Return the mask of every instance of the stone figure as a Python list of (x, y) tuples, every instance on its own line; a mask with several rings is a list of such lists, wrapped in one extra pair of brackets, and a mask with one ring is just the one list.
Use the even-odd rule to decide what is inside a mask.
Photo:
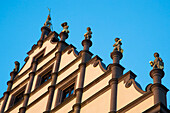
[(15, 68), (12, 70), (17, 73), (18, 73), (20, 64), (18, 61), (15, 61)]
[(150, 64), (153, 68), (154, 69), (164, 69), (164, 65), (163, 60), (158, 56), (160, 55), (156, 52), (157, 53), (154, 53), (155, 60), (153, 61), (148, 62), (150, 63)]
[(92, 34), (91, 29), (90, 27), (87, 27), (87, 33), (84, 34), (85, 39), (89, 39), (89, 41), (92, 36), (90, 35)]
[(63, 28), (62, 32), (69, 33), (69, 29), (68, 31), (69, 25), (68, 27), (67, 22), (62, 23), (61, 25)]
[(113, 51), (115, 51), (115, 50), (120, 52), (123, 53), (123, 49), (121, 49), (121, 44), (122, 46), (121, 40), (123, 40), (119, 38), (115, 38), (115, 42), (117, 42), (113, 45), (114, 49)]

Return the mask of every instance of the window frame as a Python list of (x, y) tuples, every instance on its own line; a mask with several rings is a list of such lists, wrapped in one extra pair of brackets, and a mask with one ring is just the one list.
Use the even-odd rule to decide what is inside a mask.
[[(76, 79), (78, 78), (76, 77), (66, 83), (62, 84), (57, 90), (56, 88), (57, 92), (57, 94), (56, 97), (57, 95), (56, 99), (55, 106), (57, 106), (65, 102), (75, 95), (75, 93), (77, 81)], [(73, 94), (69, 96), (69, 97), (63, 100), (63, 91), (67, 89), (68, 88), (73, 85), (74, 83), (74, 90)]]
[[(36, 83), (35, 88), (39, 88), (37, 87), (41, 86), (46, 83), (50, 80), (52, 79), (52, 74), (53, 64), (50, 66), (38, 75)], [(49, 79), (43, 83), (41, 85), (42, 76), (43, 78), (46, 74), (50, 73), (48, 72), (52, 72), (51, 73), (50, 77), (51, 75), (50, 79)]]
[[(68, 99), (69, 98), (74, 94), (75, 90), (75, 83), (72, 84), (65, 89), (63, 90), (62, 91), (61, 103)], [(68, 96), (67, 98), (67, 94), (70, 94)], [(72, 94), (72, 90), (73, 88), (73, 92)], [(68, 92), (69, 93), (67, 93), (67, 92)]]
[[(41, 76), (39, 86), (40, 86), (45, 83), (46, 82), (51, 79), (52, 75), (52, 69), (48, 71), (44, 74), (42, 75)], [(47, 76), (47, 78), (48, 79), (44, 80), (43, 79), (45, 79), (42, 77), (44, 77)], [(44, 81), (43, 82), (42, 84), (42, 80)]]
[[(26, 89), (26, 85), (20, 89), (13, 94), (12, 95), (10, 100), (9, 107), (7, 108), (13, 107), (13, 106), (18, 104), (19, 103), (23, 100), (24, 100), (24, 96)], [(18, 95), (20, 94), (23, 93), (22, 95), (23, 95), (22, 99), (21, 99), (16, 102), (15, 101), (17, 100), (15, 100)]]

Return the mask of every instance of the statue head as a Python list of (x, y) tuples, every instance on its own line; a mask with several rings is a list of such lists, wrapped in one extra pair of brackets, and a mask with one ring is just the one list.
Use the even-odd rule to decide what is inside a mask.
[(87, 31), (91, 31), (91, 28), (89, 27), (87, 27)]
[(60, 25), (63, 27), (63, 28), (67, 26), (68, 28), (67, 23), (68, 22), (65, 22)]
[(159, 57), (159, 55), (156, 51), (154, 54), (155, 59), (157, 57)]
[(115, 38), (115, 42), (116, 42), (121, 39), (119, 38)]

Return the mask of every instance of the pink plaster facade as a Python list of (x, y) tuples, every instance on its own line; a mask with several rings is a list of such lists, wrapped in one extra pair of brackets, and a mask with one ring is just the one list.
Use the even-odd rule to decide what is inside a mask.
[[(45, 112), (48, 100), (49, 94), (49, 86), (51, 85), (52, 79), (47, 80), (43, 85), (37, 86), (38, 79), (46, 72), (51, 69), (53, 73), (56, 66), (56, 54), (58, 51), (58, 46), (57, 46), (59, 42), (51, 42), (52, 38), (54, 38), (54, 35), (49, 35), (43, 43), (42, 47), (31, 48), (33, 49), (28, 53), (29, 58), (19, 72), (15, 78), (13, 84), (8, 100), (6, 104), (4, 112), (7, 113), (17, 113), (22, 106), (24, 100), (10, 107), (9, 106), (12, 96), (23, 87), (26, 86), (25, 93), (28, 89), (29, 79), (29, 73), (31, 73), (31, 68), (34, 57), (38, 55), (39, 53), (44, 52), (44, 56), (38, 64), (36, 70), (28, 102), (26, 109), (26, 113), (41, 113)], [(111, 86), (110, 82), (112, 78), (112, 69), (108, 66), (107, 68), (103, 65), (102, 60), (98, 56), (94, 56), (86, 63), (85, 70), (84, 81), (80, 112), (83, 113), (113, 113), (110, 111), (111, 105)], [(53, 100), (52, 100), (50, 113), (74, 113), (73, 107), (76, 102), (76, 92), (79, 88), (81, 79), (80, 74), (81, 72), (80, 67), (82, 56), (76, 51), (74, 46), (67, 44), (65, 49), (62, 51), (61, 60), (54, 92)], [(117, 91), (117, 113), (140, 113), (145, 111), (155, 105), (154, 100), (154, 95), (152, 91), (148, 87), (148, 91), (144, 91), (137, 85), (135, 80), (135, 76), (130, 73), (125, 73), (127, 74), (122, 74), (120, 78), (118, 78)], [(63, 91), (67, 88), (73, 83), (75, 84), (74, 88), (74, 92), (69, 98), (64, 101), (61, 101)], [(4, 100), (3, 96), (0, 100), (0, 109)]]

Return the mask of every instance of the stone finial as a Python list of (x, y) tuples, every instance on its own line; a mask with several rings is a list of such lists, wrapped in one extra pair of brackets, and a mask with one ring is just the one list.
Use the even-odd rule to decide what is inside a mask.
[(51, 25), (51, 18), (49, 14), (46, 21), (44, 24), (44, 26), (49, 27), (47, 28), (51, 28), (52, 23)]
[(69, 25), (68, 27), (67, 22), (62, 23), (61, 25), (63, 28), (62, 32), (67, 33), (69, 33), (69, 29), (68, 31)]
[(164, 67), (164, 63), (162, 59), (160, 58), (158, 53), (156, 53), (158, 52), (154, 53), (155, 60), (153, 61), (148, 62), (150, 63), (151, 67), (153, 67), (153, 69), (162, 69), (163, 71)]
[(121, 44), (122, 39), (118, 38), (115, 38), (115, 44), (113, 45), (114, 49), (113, 51), (118, 51), (122, 53), (123, 53), (123, 49), (121, 48), (122, 42)]
[(20, 64), (18, 61), (15, 61), (15, 68), (12, 70), (17, 73), (18, 73)]
[(85, 39), (91, 40), (89, 39), (92, 37), (91, 33), (92, 35), (91, 28), (89, 27), (87, 27), (87, 33), (84, 34)]
[(45, 26), (51, 29), (51, 24), (52, 26), (50, 14), (51, 11), (48, 7), (49, 13), (49, 14), (45, 23), (44, 22), (44, 26)]

